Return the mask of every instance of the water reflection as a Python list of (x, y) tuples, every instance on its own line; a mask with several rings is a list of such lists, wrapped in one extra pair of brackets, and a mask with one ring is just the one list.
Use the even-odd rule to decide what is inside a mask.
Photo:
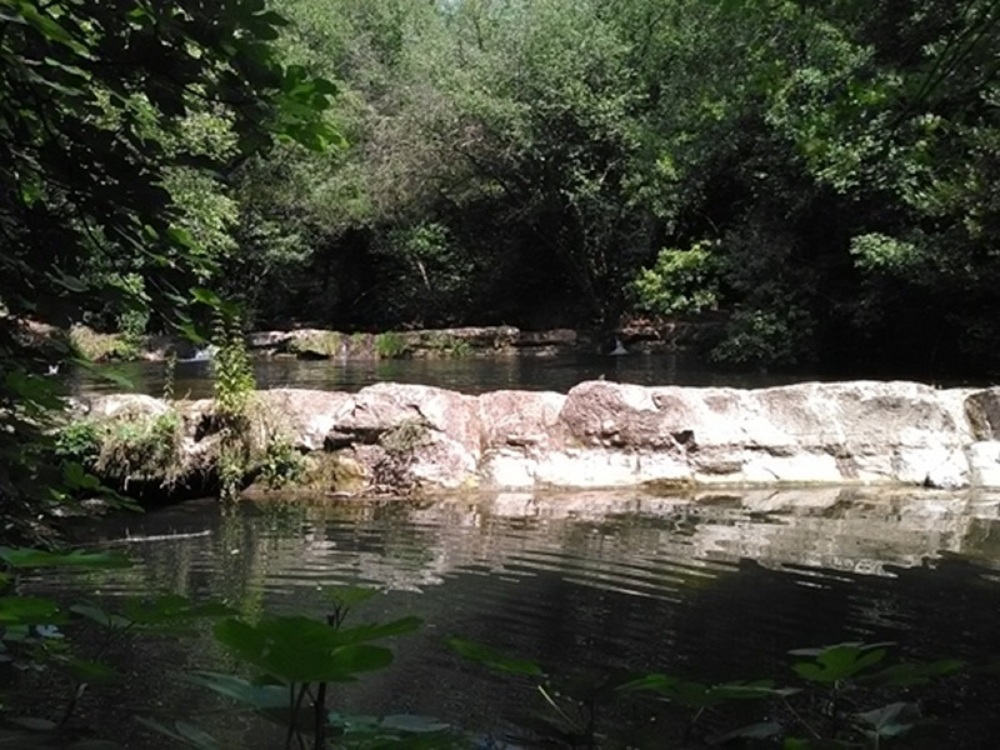
[[(918, 658), (957, 656), (981, 660), (996, 652), (994, 618), (1000, 599), (996, 566), (1000, 495), (822, 489), (659, 497), (635, 493), (502, 494), (449, 498), (428, 502), (267, 502), (223, 515), (213, 503), (200, 502), (82, 530), (90, 544), (126, 548), (138, 561), (136, 568), (88, 577), (37, 580), (40, 591), (91, 587), (105, 600), (157, 590), (224, 598), (250, 617), (261, 612), (323, 614), (321, 587), (362, 583), (386, 592), (365, 607), (371, 619), (416, 614), (428, 623), (419, 635), (399, 641), (397, 665), (338, 695), (343, 704), (371, 711), (409, 711), (439, 716), (473, 729), (491, 726), (520, 700), (505, 684), (466, 667), (440, 647), (443, 636), (457, 634), (538, 660), (560, 673), (606, 674), (610, 670), (661, 670), (718, 679), (778, 676), (787, 671), (787, 649), (855, 639), (899, 641), (905, 654)], [(147, 655), (131, 656), (132, 699), (92, 708), (112, 715), (147, 690), (178, 711), (206, 711), (188, 688), (167, 686), (160, 671), (152, 684), (144, 658), (164, 669), (159, 647)], [(225, 660), (208, 638), (185, 648), (170, 646), (170, 670), (214, 667)], [(240, 747), (269, 747), (259, 727), (209, 715), (200, 718), (229, 732)], [(993, 722), (992, 702), (985, 697), (969, 709), (978, 722)], [(129, 746), (141, 747), (151, 741), (136, 733)]]
[[(352, 391), (377, 382), (420, 383), (471, 393), (503, 389), (551, 390), (565, 392), (581, 381), (600, 378), (643, 385), (662, 385), (760, 387), (801, 381), (808, 378), (802, 373), (791, 375), (722, 372), (708, 367), (694, 355), (685, 353), (618, 356), (579, 353), (551, 357), (509, 356), (486, 358), (433, 359), (371, 361), (313, 361), (282, 358), (254, 360), (257, 385), (262, 388), (290, 387)], [(76, 393), (118, 392), (123, 390), (122, 377), (130, 381), (134, 390), (155, 395), (162, 393), (165, 377), (165, 364), (138, 362), (107, 365), (75, 373), (71, 385)], [(187, 361), (176, 364), (174, 393), (179, 397), (201, 398), (211, 396), (210, 361)]]

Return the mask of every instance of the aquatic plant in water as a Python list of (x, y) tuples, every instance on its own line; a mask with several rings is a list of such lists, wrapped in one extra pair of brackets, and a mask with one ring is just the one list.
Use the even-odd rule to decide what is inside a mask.
[[(123, 599), (115, 612), (107, 611), (93, 602), (81, 601), (67, 605), (50, 598), (22, 594), (21, 575), (55, 569), (85, 571), (96, 574), (105, 569), (128, 567), (132, 561), (119, 553), (80, 551), (52, 552), (33, 549), (0, 548), (0, 669), (47, 675), (47, 685), (68, 685), (67, 694), (50, 691), (51, 701), (47, 706), (31, 706), (31, 715), (21, 715), (7, 704), (8, 696), (0, 694), (0, 745), (14, 747), (109, 748), (117, 744), (81, 738), (80, 727), (74, 723), (81, 699), (89, 689), (118, 681), (118, 673), (105, 657), (110, 648), (138, 635), (176, 637), (190, 633), (192, 624), (199, 619), (229, 615), (233, 611), (215, 602), (195, 602), (175, 594)], [(85, 623), (98, 630), (97, 637), (80, 637), (78, 627)]]
[[(901, 700), (896, 692), (959, 672), (964, 663), (951, 659), (929, 662), (888, 661), (888, 643), (847, 643), (791, 651), (790, 655), (809, 658), (792, 663), (792, 669), (804, 684), (781, 686), (773, 679), (708, 683), (656, 672), (622, 679), (607, 676), (596, 683), (571, 686), (563, 677), (551, 675), (533, 661), (507, 656), (483, 644), (453, 637), (446, 643), (462, 657), (498, 673), (526, 678), (540, 698), (544, 710), (519, 723), (531, 734), (518, 740), (543, 742), (564, 747), (599, 747), (612, 736), (630, 747), (662, 747), (670, 725), (676, 740), (687, 747), (700, 728), (699, 722), (709, 710), (724, 716), (737, 713), (726, 708), (738, 701), (764, 701), (763, 720), (725, 731), (703, 732), (700, 740), (716, 747), (733, 741), (760, 741), (789, 750), (877, 748), (908, 733), (926, 720), (915, 699)], [(610, 709), (625, 701), (631, 701), (628, 726), (622, 726), (619, 712)]]
[[(392, 650), (375, 642), (414, 631), (422, 624), (418, 618), (406, 617), (386, 623), (368, 623), (348, 628), (344, 624), (354, 608), (375, 595), (374, 589), (340, 588), (327, 591), (331, 607), (324, 621), (300, 616), (264, 617), (254, 624), (232, 617), (218, 623), (213, 631), (217, 640), (256, 674), (251, 680), (236, 675), (202, 671), (192, 673), (190, 680), (236, 702), (285, 728), (285, 748), (312, 746), (316, 750), (328, 747), (328, 740), (336, 739), (338, 746), (375, 747), (412, 746), (412, 739), (420, 737), (419, 747), (450, 747), (459, 739), (451, 733), (449, 725), (431, 718), (411, 715), (359, 716), (328, 710), (329, 685), (354, 681), (361, 674), (389, 667), (393, 659)], [(187, 747), (203, 750), (220, 747), (207, 733), (182, 720), (168, 726), (147, 718), (144, 723)]]

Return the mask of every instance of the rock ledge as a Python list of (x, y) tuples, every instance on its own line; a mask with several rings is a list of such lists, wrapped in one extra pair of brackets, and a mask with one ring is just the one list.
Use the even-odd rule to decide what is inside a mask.
[[(339, 490), (337, 477), (349, 477), (351, 491), (404, 487), (428, 490), (483, 489), (740, 486), (804, 484), (867, 485), (919, 485), (950, 489), (974, 486), (1000, 489), (1000, 389), (939, 389), (912, 382), (876, 382), (808, 383), (764, 389), (649, 387), (592, 380), (578, 385), (568, 392), (498, 391), (472, 396), (428, 386), (383, 383), (352, 393), (279, 389), (257, 392), (260, 409), (311, 464), (338, 465), (340, 469), (321, 472), (320, 490)], [(176, 403), (183, 418), (185, 450), (196, 451), (206, 436), (201, 415), (211, 411), (210, 401)], [(116, 395), (93, 398), (88, 407), (92, 419), (101, 420), (128, 404), (150, 411), (154, 400), (144, 396)]]

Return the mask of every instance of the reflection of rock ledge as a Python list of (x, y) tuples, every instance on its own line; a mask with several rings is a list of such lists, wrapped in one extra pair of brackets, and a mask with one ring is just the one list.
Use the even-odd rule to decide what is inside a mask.
[[(399, 546), (360, 553), (357, 564), (363, 578), (390, 588), (419, 589), (464, 572), (530, 577), (551, 570), (581, 583), (653, 596), (723, 574), (746, 558), (769, 568), (792, 568), (806, 579), (838, 572), (866, 575), (892, 575), (892, 569), (919, 566), (945, 553), (987, 557), (995, 553), (984, 547), (1000, 514), (1000, 493), (948, 494), (933, 490), (873, 489), (806, 489), (775, 492), (755, 491), (662, 497), (632, 492), (484, 493), (471, 498), (454, 497), (393, 510), (392, 523)], [(353, 528), (378, 521), (381, 506), (347, 502), (312, 506), (310, 513), (314, 533), (321, 536), (331, 520), (351, 519)], [(289, 552), (294, 565), (308, 567), (310, 554), (317, 555), (316, 566), (327, 558), (327, 544), (321, 539), (310, 549)]]
[[(497, 489), (651, 487), (670, 489), (700, 486), (777, 486), (794, 484), (873, 485), (903, 484), (955, 488), (968, 486), (1000, 487), (1000, 390), (938, 389), (911, 382), (811, 383), (764, 389), (649, 387), (594, 381), (579, 384), (566, 395), (548, 392), (501, 391), (469, 396), (433, 387), (382, 383), (352, 394), (286, 389), (260, 392), (257, 397), (301, 451), (342, 463), (352, 477), (377, 485), (388, 474), (425, 489)], [(189, 448), (211, 436), (210, 401), (182, 403)], [(142, 409), (157, 407), (147, 396), (105, 396), (93, 400), (91, 414), (108, 415), (125, 408)]]

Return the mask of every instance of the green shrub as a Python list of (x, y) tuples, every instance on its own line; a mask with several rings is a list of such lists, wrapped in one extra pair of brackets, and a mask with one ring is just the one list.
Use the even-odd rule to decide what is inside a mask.
[(101, 452), (101, 431), (92, 421), (80, 420), (72, 422), (60, 429), (55, 438), (55, 455), (62, 460), (78, 463), (86, 467), (94, 466)]
[(172, 486), (180, 476), (182, 470), (180, 453), (183, 423), (181, 417), (176, 411), (171, 410), (157, 416), (127, 411), (118, 415), (98, 431), (99, 451), (94, 462), (95, 471), (102, 476), (116, 480), (125, 486), (134, 481), (159, 481), (162, 487)]
[(711, 250), (712, 244), (704, 242), (694, 244), (689, 250), (661, 249), (653, 269), (641, 269), (631, 286), (637, 308), (641, 311), (660, 315), (695, 314), (718, 306), (720, 295), (720, 264), (718, 258)]
[(374, 343), (376, 355), (382, 359), (389, 359), (402, 358), (408, 355), (411, 350), (409, 344), (401, 334), (389, 331), (376, 335)]
[(742, 310), (735, 313), (727, 325), (725, 339), (709, 353), (709, 358), (716, 362), (728, 364), (761, 366), (770, 365), (794, 365), (811, 359), (815, 352), (813, 341), (814, 325), (812, 318), (804, 309), (794, 306), (783, 312), (756, 310)]
[(291, 441), (283, 436), (275, 436), (270, 439), (265, 446), (263, 455), (260, 460), (259, 470), (261, 479), (272, 489), (283, 487), (301, 480), (305, 470), (305, 462), (303, 457), (295, 448)]
[(433, 333), (427, 343), (429, 350), (441, 357), (459, 358), (471, 356), (473, 350), (471, 344), (467, 340), (445, 333)]
[(121, 361), (135, 360), (139, 357), (141, 341), (117, 334), (100, 333), (86, 326), (78, 325), (71, 328), (68, 335), (69, 345), (78, 357), (92, 362)]
[(220, 441), (218, 461), (221, 494), (224, 499), (234, 498), (242, 485), (250, 466), (252, 441), (252, 423), (249, 412), (251, 402), (256, 386), (252, 363), (247, 349), (241, 322), (238, 316), (219, 312), (216, 317), (213, 343), (217, 349), (213, 362), (215, 417), (220, 430)]

